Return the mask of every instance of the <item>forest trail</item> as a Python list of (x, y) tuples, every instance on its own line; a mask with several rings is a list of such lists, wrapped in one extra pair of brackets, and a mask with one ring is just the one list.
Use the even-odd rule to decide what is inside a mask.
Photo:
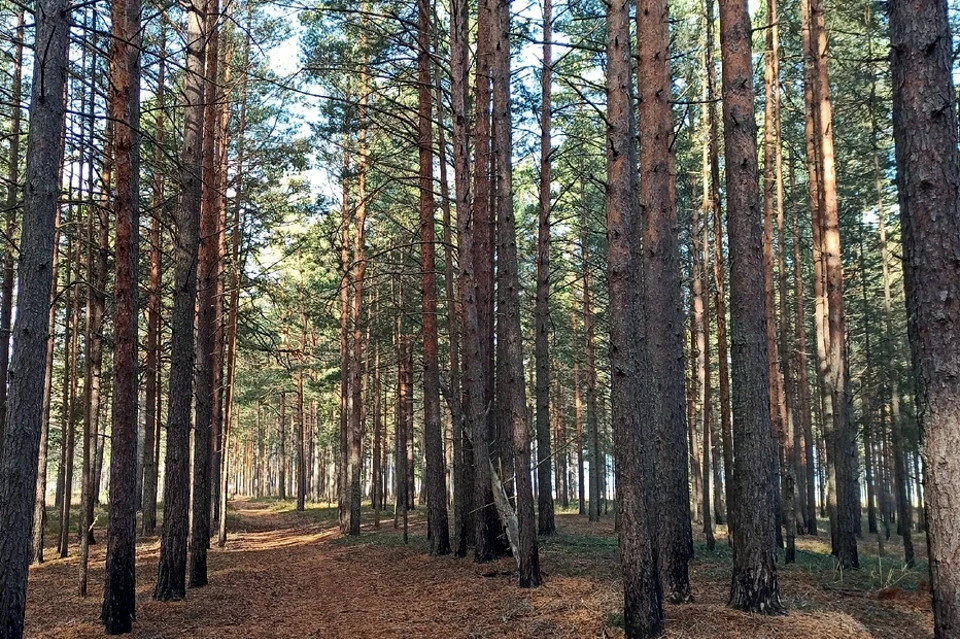
[[(359, 541), (339, 537), (335, 509), (312, 506), (298, 514), (290, 502), (242, 501), (232, 501), (228, 519), (230, 533), (226, 549), (212, 547), (209, 556), (210, 586), (188, 591), (184, 602), (162, 603), (151, 600), (160, 543), (154, 537), (138, 543), (138, 617), (133, 636), (139, 639), (235, 638), (240, 639), (523, 637), (538, 638), (617, 637), (621, 590), (612, 518), (595, 525), (574, 514), (558, 515), (559, 536), (541, 541), (546, 584), (528, 592), (516, 588), (513, 559), (482, 565), (449, 557), (427, 557), (422, 508), (412, 512), (410, 544), (403, 546), (400, 532), (393, 528), (392, 512), (383, 512), (381, 529), (372, 529), (373, 513), (364, 511), (366, 524)], [(668, 637), (679, 639), (736, 638), (909, 639), (932, 637), (932, 618), (927, 598), (911, 593), (923, 571), (899, 573), (880, 563), (882, 574), (871, 564), (844, 580), (820, 569), (819, 540), (803, 538), (798, 565), (781, 570), (781, 590), (790, 612), (788, 617), (768, 618), (739, 613), (726, 608), (729, 550), (721, 538), (713, 554), (697, 543), (697, 557), (691, 564), (691, 580), (697, 603), (666, 607)], [(92, 547), (89, 597), (82, 599), (75, 594), (77, 558), (54, 559), (31, 569), (27, 614), (27, 636), (46, 639), (83, 639), (104, 636), (98, 620), (102, 594), (104, 549), (102, 528), (96, 546)], [(905, 591), (881, 601), (878, 588), (892, 580)]]

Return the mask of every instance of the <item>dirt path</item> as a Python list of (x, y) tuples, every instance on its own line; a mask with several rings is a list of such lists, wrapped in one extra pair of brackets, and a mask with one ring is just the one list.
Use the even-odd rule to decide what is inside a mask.
[[(146, 540), (138, 546), (138, 621), (133, 635), (140, 639), (206, 638), (281, 639), (391, 637), (401, 638), (424, 637), (598, 637), (623, 635), (610, 624), (620, 607), (615, 544), (610, 530), (591, 528), (589, 537), (578, 534), (585, 525), (573, 516), (561, 518), (561, 537), (543, 545), (547, 585), (535, 591), (521, 591), (514, 586), (512, 560), (479, 566), (467, 560), (427, 557), (421, 521), (414, 521), (410, 546), (404, 546), (388, 520), (379, 532), (367, 527), (359, 543), (340, 540), (330, 511), (280, 512), (270, 504), (243, 501), (232, 504), (230, 541), (225, 549), (210, 549), (210, 586), (188, 592), (183, 602), (162, 603), (151, 600), (158, 553), (157, 539)], [(743, 615), (724, 608), (725, 579), (712, 563), (694, 564), (691, 572), (698, 603), (667, 609), (669, 638), (747, 637), (751, 639), (800, 637), (892, 639), (929, 636), (929, 612), (912, 600), (888, 602), (840, 591), (827, 593), (786, 577), (787, 604), (795, 611), (785, 618), (774, 619)], [(32, 569), (28, 601), (28, 637), (71, 639), (103, 636), (97, 621), (102, 593), (103, 544), (92, 553), (90, 595), (84, 600), (74, 594), (77, 566), (76, 559), (54, 560)]]

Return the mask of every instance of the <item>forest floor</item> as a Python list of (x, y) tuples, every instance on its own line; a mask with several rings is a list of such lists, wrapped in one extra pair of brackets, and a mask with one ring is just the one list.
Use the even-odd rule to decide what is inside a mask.
[[(478, 566), (466, 559), (428, 557), (422, 507), (411, 513), (410, 543), (405, 545), (390, 513), (383, 513), (381, 528), (373, 529), (373, 513), (364, 512), (366, 525), (360, 538), (343, 538), (337, 533), (335, 509), (316, 505), (297, 513), (292, 502), (244, 500), (231, 503), (228, 519), (230, 534), (226, 548), (210, 548), (208, 587), (188, 591), (185, 601), (162, 603), (151, 600), (159, 551), (158, 538), (143, 538), (138, 544), (138, 618), (133, 636), (139, 639), (210, 638), (265, 639), (352, 638), (622, 637), (619, 569), (612, 517), (595, 524), (574, 513), (558, 513), (558, 535), (540, 540), (545, 586), (531, 591), (516, 588), (513, 559)], [(736, 612), (726, 607), (732, 553), (721, 532), (714, 551), (707, 551), (702, 539), (695, 542), (696, 557), (689, 566), (696, 603), (666, 606), (666, 637), (678, 639), (736, 638), (753, 639), (922, 639), (933, 636), (929, 596), (923, 592), (927, 566), (921, 561), (915, 569), (903, 568), (901, 549), (893, 540), (886, 543), (886, 558), (878, 557), (875, 535), (866, 535), (860, 546), (863, 566), (858, 572), (836, 572), (826, 538), (804, 537), (798, 541), (798, 563), (779, 568), (781, 594), (790, 614), (783, 617), (764, 617)], [(74, 547), (68, 559), (53, 559), (31, 569), (27, 615), (27, 636), (48, 639), (77, 639), (103, 636), (98, 620), (102, 595), (104, 548), (102, 542), (91, 549), (89, 596), (82, 600), (75, 594), (78, 561)], [(916, 555), (926, 555), (919, 542)]]

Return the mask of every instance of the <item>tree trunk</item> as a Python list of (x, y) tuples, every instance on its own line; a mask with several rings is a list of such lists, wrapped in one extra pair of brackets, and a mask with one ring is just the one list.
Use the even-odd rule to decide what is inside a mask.
[[(69, 303), (65, 304), (65, 316), (69, 317), (65, 322), (64, 340), (65, 346), (65, 370), (70, 372), (63, 376), (62, 399), (61, 459), (60, 464), (63, 477), (60, 508), (59, 537), (58, 551), (61, 558), (68, 556), (69, 544), (69, 527), (73, 488), (76, 427), (74, 416), (76, 404), (76, 380), (78, 353), (79, 294), (75, 288), (69, 297)], [(67, 246), (71, 264), (80, 264), (80, 242), (75, 247)], [(73, 287), (71, 268), (67, 270), (67, 284)]]
[[(644, 285), (637, 266), (637, 233), (640, 229), (638, 201), (636, 136), (631, 71), (629, 2), (617, 0), (608, 5), (606, 42), (607, 62), (607, 154), (606, 222), (608, 241), (608, 281), (610, 305), (611, 416), (618, 453), (617, 466), (620, 507), (622, 514), (620, 532), (620, 557), (624, 578), (624, 628), (627, 638), (636, 639), (659, 637), (663, 630), (663, 609), (656, 537), (658, 528), (652, 523), (658, 506), (651, 490), (657, 453), (641, 443), (654, 435), (650, 418), (649, 390), (644, 388), (645, 343), (636, 341), (637, 336), (643, 337), (636, 288)], [(591, 480), (590, 519), (599, 514), (595, 483)], [(588, 361), (588, 388), (595, 385), (595, 375), (589, 375), (594, 362)], [(588, 343), (592, 342), (592, 326), (588, 325)], [(591, 462), (591, 475), (596, 472)]]
[(351, 353), (349, 441), (348, 466), (350, 470), (349, 485), (349, 534), (355, 536), (360, 534), (362, 490), (361, 478), (363, 465), (362, 445), (364, 428), (362, 383), (364, 374), (363, 365), (363, 355), (365, 348), (361, 314), (363, 309), (364, 283), (366, 269), (365, 238), (367, 207), (366, 181), (367, 177), (367, 118), (368, 80), (367, 62), (364, 60), (360, 76), (360, 96), (357, 176), (357, 203), (353, 218), (355, 228), (353, 236), (353, 272), (351, 280), (351, 323), (353, 331)]
[(814, 241), (821, 253), (824, 288), (825, 324), (822, 332), (823, 356), (821, 363), (825, 392), (824, 400), (827, 447), (831, 485), (830, 495), (835, 503), (832, 525), (833, 551), (842, 567), (849, 569), (859, 567), (856, 537), (857, 523), (859, 519), (859, 490), (855, 430), (851, 424), (851, 404), (848, 390), (846, 335), (843, 295), (843, 279), (839, 225), (839, 215), (827, 55), (827, 41), (822, 0), (807, 0), (807, 25), (811, 66), (806, 81), (812, 83), (812, 96), (815, 144), (819, 173), (817, 219), (814, 223), (815, 234)]
[(785, 451), (787, 447), (786, 397), (783, 378), (780, 367), (777, 314), (775, 293), (773, 224), (775, 215), (775, 207), (782, 209), (782, 198), (774, 199), (783, 193), (777, 193), (779, 166), (776, 159), (779, 155), (779, 78), (780, 74), (777, 0), (767, 0), (768, 26), (766, 30), (765, 75), (763, 211), (763, 261), (768, 369), (772, 434), (775, 454), (771, 461), (778, 480), (778, 490), (776, 494), (778, 517), (776, 530), (778, 546), (782, 546), (782, 524), (787, 522), (786, 486), (788, 482)]
[(470, 211), (472, 218), (472, 271), (476, 300), (478, 353), (473, 365), (479, 366), (482, 394), (477, 396), (486, 426), (485, 432), (474, 433), (475, 503), (481, 505), (476, 515), (475, 556), (476, 561), (488, 561), (504, 555), (508, 549), (502, 538), (503, 528), (493, 503), (492, 479), (488, 474), (485, 459), (492, 459), (495, 466), (499, 465), (502, 451), (498, 443), (504, 434), (498, 432), (497, 406), (501, 403), (495, 399), (494, 338), (495, 321), (494, 304), (495, 219), (494, 208), (495, 199), (492, 108), (493, 90), (491, 85), (496, 44), (499, 38), (496, 18), (497, 0), (481, 0), (478, 7), (475, 84), (475, 119), (472, 139), (475, 151), (473, 188), (474, 195)]
[[(574, 405), (575, 415), (576, 446), (577, 462), (577, 484), (578, 514), (582, 515), (587, 513), (586, 502), (586, 491), (584, 467), (583, 420), (583, 404), (581, 392), (581, 382), (580, 361), (576, 347), (571, 352), (573, 359)], [(578, 309), (573, 308), (571, 314), (572, 330), (571, 335), (575, 345), (579, 337), (577, 323)], [(584, 263), (584, 273), (588, 266)]]
[(350, 341), (350, 298), (352, 275), (350, 249), (350, 225), (353, 214), (350, 187), (348, 176), (351, 170), (349, 137), (345, 135), (343, 164), (341, 179), (343, 191), (340, 237), (340, 264), (341, 270), (340, 295), (340, 370), (339, 459), (337, 466), (338, 510), (338, 521), (341, 534), (346, 534), (348, 530), (349, 471), (350, 407), (351, 356)]
[(201, 148), (204, 101), (204, 54), (205, 28), (203, 20), (204, 8), (197, 0), (192, 0), (188, 13), (184, 131), (181, 155), (180, 198), (175, 220), (177, 231), (175, 242), (174, 301), (172, 320), (171, 357), (168, 409), (167, 442), (165, 464), (163, 533), (161, 537), (160, 562), (154, 598), (162, 601), (183, 599), (185, 593), (186, 557), (190, 504), (190, 437), (192, 421), (194, 354), (194, 321), (197, 298), (197, 265), (201, 200)]
[[(713, 550), (715, 546), (711, 506), (719, 487), (712, 485), (713, 473), (712, 460), (714, 431), (713, 416), (711, 366), (709, 338), (710, 332), (709, 305), (709, 281), (703, 274), (710, 257), (709, 226), (711, 205), (710, 196), (709, 122), (703, 117), (705, 140), (702, 150), (702, 180), (703, 196), (701, 208), (694, 207), (692, 213), (694, 220), (691, 225), (693, 270), (693, 299), (697, 349), (697, 385), (700, 391), (702, 446), (702, 482), (703, 498), (701, 502), (704, 535), (708, 550)], [(702, 228), (699, 216), (701, 209), (703, 213)]]
[(60, 193), (60, 148), (64, 127), (64, 91), (68, 66), (69, 10), (64, 0), (38, 0), (36, 11), (36, 41), (45, 43), (45, 54), (34, 63), (25, 177), (26, 184), (18, 272), (18, 309), (13, 336), (14, 344), (6, 419), (0, 455), (0, 563), (4, 568), (0, 573), (0, 632), (5, 638), (20, 639), (23, 634), (31, 534), (33, 525), (34, 503), (42, 425), (44, 385), (49, 325), (49, 307), (58, 197)]
[(433, 167), (432, 84), (430, 74), (430, 48), (432, 23), (430, 6), (427, 0), (418, 0), (418, 119), (421, 280), (423, 359), (423, 435), (426, 463), (424, 480), (427, 494), (430, 555), (450, 555), (450, 548), (442, 432), (439, 381), (439, 338), (436, 272), (435, 213)]
[[(139, 0), (125, 0), (112, 3), (112, 26), (109, 113), (113, 126), (113, 153), (116, 170), (116, 186), (113, 210), (116, 222), (115, 238), (114, 323), (114, 386), (112, 412), (109, 512), (104, 595), (101, 617), (107, 635), (129, 633), (135, 618), (136, 590), (135, 568), (137, 495), (136, 488), (138, 409), (138, 312), (140, 121), (140, 50), (141, 8)], [(100, 258), (105, 276), (106, 248), (102, 241)]]
[(956, 530), (960, 515), (955, 498), (960, 476), (956, 451), (960, 443), (960, 414), (957, 409), (960, 386), (957, 364), (960, 359), (960, 232), (960, 153), (957, 146), (957, 116), (953, 96), (951, 41), (946, 4), (943, 0), (898, 0), (890, 3), (895, 140), (909, 334), (917, 380), (917, 405), (920, 428), (923, 434), (931, 582), (933, 592), (935, 637), (945, 639), (960, 633), (960, 574), (955, 559), (960, 551)]
[(519, 529), (519, 587), (524, 588), (538, 587), (542, 582), (539, 560), (531, 469), (531, 456), (528, 428), (520, 311), (520, 287), (517, 254), (516, 225), (514, 210), (512, 174), (512, 125), (510, 83), (510, 0), (496, 0), (494, 24), (496, 41), (492, 64), (494, 141), (493, 148), (497, 174), (497, 295), (497, 344), (501, 347), (498, 362), (497, 404), (512, 447), (516, 507)]
[[(7, 175), (5, 227), (7, 241), (12, 242), (16, 235), (18, 203), (20, 198), (20, 146), (22, 107), (22, 85), (24, 33), (24, 12), (22, 8), (18, 13), (13, 56), (14, 65), (9, 97), (11, 108), (9, 124), (9, 149), (7, 159)], [(0, 291), (0, 454), (2, 450), (6, 423), (7, 398), (9, 379), (9, 369), (10, 345), (16, 257), (14, 247), (10, 246), (3, 253), (3, 276)]]
[(719, 164), (720, 146), (719, 124), (717, 116), (717, 87), (715, 55), (715, 17), (713, 0), (706, 0), (705, 61), (707, 72), (707, 115), (709, 127), (710, 181), (710, 199), (714, 239), (713, 259), (714, 304), (717, 327), (718, 386), (720, 411), (720, 429), (724, 474), (724, 495), (726, 499), (726, 512), (729, 532), (734, 524), (733, 510), (737, 504), (733, 494), (733, 441), (730, 394), (730, 381), (728, 359), (728, 345), (726, 315), (727, 311), (725, 273), (723, 251), (723, 218), (721, 204), (721, 189)]
[[(150, 244), (150, 271), (148, 287), (146, 353), (144, 366), (145, 404), (145, 428), (142, 491), (142, 530), (144, 535), (153, 535), (156, 528), (158, 475), (159, 469), (153, 450), (159, 447), (159, 437), (162, 423), (158, 408), (160, 369), (160, 313), (162, 241), (161, 229), (164, 212), (164, 171), (156, 170), (153, 175), (151, 207), (152, 211), (149, 240)], [(158, 68), (157, 109), (155, 118), (154, 147), (153, 161), (157, 167), (162, 166), (165, 125), (166, 39), (166, 23), (164, 19), (161, 29)]]
[(600, 449), (600, 437), (598, 411), (596, 358), (595, 353), (595, 323), (592, 300), (592, 277), (590, 269), (589, 240), (586, 203), (584, 201), (581, 219), (581, 249), (585, 345), (584, 349), (586, 384), (586, 417), (589, 442), (589, 492), (589, 506), (588, 515), (589, 521), (599, 521), (600, 513), (600, 502), (602, 455)]
[[(109, 247), (109, 221), (107, 209), (111, 204), (109, 200), (100, 207), (91, 207), (87, 221), (87, 244), (88, 284), (87, 288), (85, 340), (87, 346), (84, 370), (84, 402), (82, 456), (81, 503), (78, 529), (80, 550), (78, 596), (86, 597), (89, 545), (95, 543), (93, 528), (94, 506), (99, 496), (93, 492), (98, 483), (94, 480), (101, 401), (101, 377), (103, 354), (103, 329)], [(113, 148), (109, 149), (103, 170), (104, 188), (109, 192), (111, 185), (111, 175), (115, 160), (113, 156), (121, 144), (115, 137), (117, 125), (111, 120), (107, 139), (113, 141)], [(125, 52), (111, 52), (123, 57), (110, 63), (115, 66), (125, 64)], [(118, 93), (130, 90), (125, 83), (114, 90)], [(117, 107), (126, 117), (127, 109), (126, 105)], [(112, 72), (125, 73), (133, 69), (123, 69)], [(118, 181), (117, 187), (118, 199), (121, 187)], [(123, 99), (117, 95), (111, 95), (115, 99)]]
[(766, 347), (766, 316), (764, 312), (764, 296), (761, 212), (759, 199), (750, 20), (745, 0), (720, 0), (723, 111), (728, 203), (728, 234), (731, 262), (731, 313), (733, 381), (733, 407), (736, 448), (734, 479), (733, 539), (734, 565), (729, 604), (732, 608), (766, 614), (782, 614), (784, 609), (779, 596), (775, 563), (776, 485), (771, 461), (776, 454), (770, 432), (769, 384)]
[(212, 489), (211, 468), (219, 400), (216, 384), (218, 367), (216, 342), (219, 338), (216, 304), (217, 282), (219, 278), (218, 247), (219, 217), (216, 172), (217, 83), (219, 59), (219, 0), (209, 0), (206, 8), (205, 89), (201, 146), (202, 162), (202, 194), (198, 272), (197, 353), (197, 366), (195, 386), (196, 399), (193, 456), (193, 484), (190, 537), (189, 587), (203, 587), (208, 583), (207, 566), (207, 549), (209, 545)]
[[(49, 336), (47, 341), (46, 364), (42, 410), (43, 417), (39, 451), (38, 472), (36, 483), (32, 537), (31, 563), (38, 564), (43, 563), (46, 519), (46, 504), (49, 436), (53, 383), (53, 367), (55, 348), (55, 330), (49, 330)], [(59, 275), (60, 211), (58, 206), (55, 218), (55, 235), (52, 259), (52, 284), (50, 293), (48, 327), (55, 327), (58, 274)]]
[(640, 193), (643, 252), (640, 259), (643, 276), (643, 308), (657, 313), (657, 321), (647, 322), (646, 343), (652, 396), (651, 417), (656, 429), (659, 509), (658, 549), (662, 584), (666, 600), (675, 603), (691, 601), (688, 567), (692, 552), (688, 466), (685, 459), (684, 442), (686, 438), (683, 350), (684, 315), (682, 308), (674, 174), (673, 133), (671, 106), (671, 75), (669, 61), (669, 28), (667, 0), (639, 0), (637, 11), (639, 130), (644, 143), (640, 147)]

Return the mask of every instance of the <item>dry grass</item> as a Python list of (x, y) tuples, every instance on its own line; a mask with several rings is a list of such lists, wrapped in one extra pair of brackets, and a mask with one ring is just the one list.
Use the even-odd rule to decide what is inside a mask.
[[(188, 591), (186, 601), (162, 604), (151, 599), (158, 552), (157, 539), (145, 539), (138, 546), (138, 621), (133, 635), (141, 639), (206, 638), (269, 638), (452, 637), (529, 637), (534, 638), (618, 637), (620, 599), (616, 541), (610, 520), (594, 525), (573, 513), (558, 516), (559, 536), (543, 540), (541, 557), (547, 581), (542, 588), (528, 591), (515, 588), (511, 559), (481, 566), (464, 559), (427, 557), (421, 511), (413, 513), (410, 544), (405, 546), (388, 516), (378, 531), (367, 525), (359, 539), (339, 538), (333, 509), (316, 506), (297, 514), (290, 503), (241, 501), (232, 504), (228, 547), (210, 550), (210, 586)], [(932, 618), (928, 598), (912, 594), (925, 569), (899, 570), (895, 559), (880, 561), (864, 547), (864, 569), (855, 574), (835, 572), (821, 539), (803, 538), (798, 564), (780, 569), (781, 590), (791, 614), (774, 618), (737, 613), (725, 607), (731, 554), (722, 535), (714, 552), (707, 552), (700, 542), (690, 572), (697, 603), (667, 607), (667, 636), (676, 639), (738, 638), (921, 639), (932, 636)], [(99, 544), (92, 552), (90, 595), (84, 600), (74, 595), (77, 559), (53, 560), (32, 569), (28, 601), (28, 636), (51, 639), (77, 639), (103, 636), (98, 621), (103, 575), (103, 547)], [(893, 585), (895, 598), (880, 600), (878, 590)], [(888, 554), (899, 550), (888, 543)]]

